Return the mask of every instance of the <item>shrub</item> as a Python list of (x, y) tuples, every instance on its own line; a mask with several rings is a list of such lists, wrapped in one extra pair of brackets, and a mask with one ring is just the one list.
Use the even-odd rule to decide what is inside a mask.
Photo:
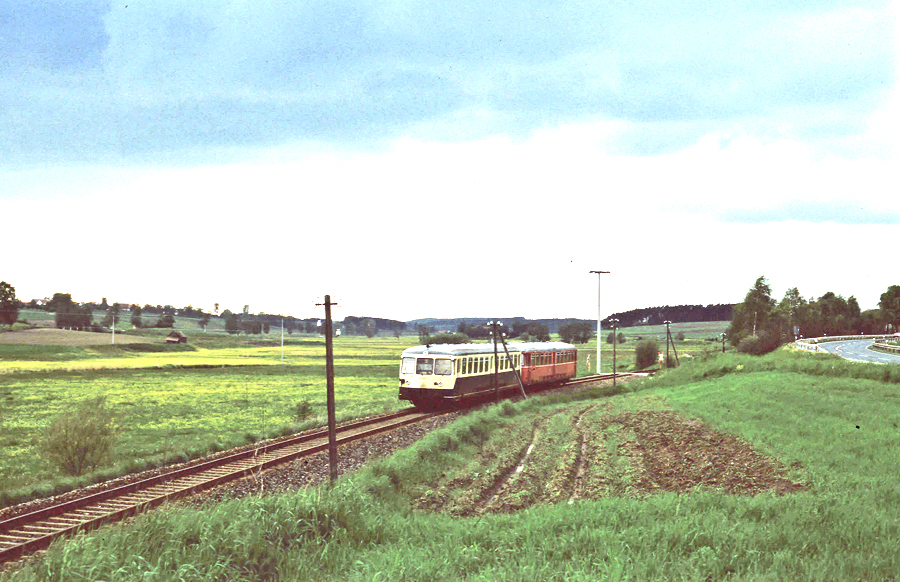
[(686, 336), (685, 337), (685, 333), (682, 331), (680, 331), (676, 334), (675, 339), (678, 341), (684, 341)]
[(652, 340), (645, 340), (638, 343), (635, 349), (635, 369), (641, 370), (649, 367), (656, 363), (659, 351), (656, 341)]
[(614, 332), (610, 332), (606, 337), (606, 343), (610, 344), (617, 343), (621, 344), (626, 343), (627, 339), (624, 333), (620, 332), (616, 335)]
[(776, 349), (779, 345), (779, 339), (776, 335), (765, 330), (761, 330), (758, 335), (751, 335), (744, 338), (739, 342), (737, 347), (739, 352), (754, 355), (761, 355), (766, 354)]
[(470, 343), (471, 341), (470, 337), (464, 333), (438, 333), (440, 334), (431, 335), (428, 340), (428, 344), (457, 344)]
[(295, 406), (294, 410), (296, 419), (301, 422), (305, 420), (313, 414), (313, 408), (312, 403), (305, 399), (298, 402)]
[(738, 345), (738, 352), (754, 355), (760, 355), (764, 353), (762, 349), (762, 343), (758, 335), (749, 335), (741, 340)]
[(55, 418), (45, 432), (40, 447), (42, 453), (47, 459), (69, 475), (78, 476), (95, 469), (108, 457), (116, 440), (118, 430), (114, 421), (114, 414), (106, 405), (103, 397), (84, 400), (75, 408), (67, 410)]
[(162, 315), (158, 317), (157, 321), (153, 327), (160, 328), (174, 328), (175, 319), (173, 315)]

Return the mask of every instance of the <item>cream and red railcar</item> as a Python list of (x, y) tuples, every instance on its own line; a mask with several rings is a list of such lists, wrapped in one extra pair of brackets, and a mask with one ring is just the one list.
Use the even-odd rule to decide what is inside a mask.
[[(419, 408), (434, 408), (446, 403), (463, 400), (475, 396), (493, 393), (495, 361), (493, 344), (446, 344), (410, 347), (402, 352), (399, 379), (399, 399), (410, 401)], [(514, 369), (518, 370), (525, 387), (565, 382), (576, 375), (577, 351), (574, 345), (558, 342), (529, 342), (525, 343), (508, 343), (509, 358), (500, 347), (497, 358), (497, 373), (499, 390), (519, 389)]]

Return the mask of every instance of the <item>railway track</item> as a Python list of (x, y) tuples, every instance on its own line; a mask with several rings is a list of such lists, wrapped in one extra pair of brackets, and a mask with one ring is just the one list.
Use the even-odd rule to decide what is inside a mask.
[[(593, 382), (613, 378), (614, 374), (610, 373), (604, 374), (598, 374), (576, 378), (572, 379), (565, 383), (565, 385), (572, 385)], [(625, 375), (621, 373), (617, 375), (620, 377)]]
[[(328, 430), (322, 430), (294, 436), (258, 447), (163, 473), (157, 476), (89, 495), (56, 505), (0, 521), (0, 563), (14, 560), (46, 547), (55, 539), (78, 532), (96, 528), (105, 523), (117, 521), (175, 499), (259, 472), (273, 466), (301, 457), (328, 450)], [(337, 443), (342, 444), (423, 420), (441, 414), (409, 408), (399, 412), (346, 423), (338, 427)], [(612, 373), (587, 376), (570, 380), (564, 385), (575, 385), (613, 378)], [(618, 378), (632, 374), (619, 372)]]
[(616, 374), (610, 373), (597, 374), (573, 379), (568, 381), (565, 385), (570, 385), (586, 383), (609, 379), (613, 379), (614, 375), (618, 378), (622, 378), (635, 375), (646, 375), (652, 372), (649, 371), (647, 372), (620, 372)]
[[(0, 563), (14, 560), (46, 547), (55, 539), (81, 531), (93, 529), (103, 524), (123, 519), (177, 498), (247, 476), (284, 462), (328, 449), (328, 430), (324, 429), (274, 442), (261, 447), (225, 456), (161, 474), (153, 477), (0, 521)], [(402, 411), (343, 424), (337, 428), (337, 443), (342, 444), (433, 417), (436, 413), (424, 413), (411, 408)]]

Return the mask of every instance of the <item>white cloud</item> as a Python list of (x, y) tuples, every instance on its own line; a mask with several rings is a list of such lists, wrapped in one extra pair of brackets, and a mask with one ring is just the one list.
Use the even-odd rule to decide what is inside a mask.
[[(3, 202), (3, 212), (32, 219), (11, 223), (9, 236), (31, 241), (28, 253), (17, 254), (6, 266), (6, 275), (25, 297), (68, 291), (83, 301), (103, 296), (116, 300), (239, 308), (247, 302), (256, 310), (313, 316), (312, 299), (328, 292), (341, 299), (345, 313), (407, 319), (426, 316), (593, 316), (596, 289), (589, 270), (612, 270), (603, 304), (609, 312), (662, 304), (738, 302), (757, 276), (766, 274), (776, 289), (798, 286), (804, 295), (820, 295), (828, 290), (857, 297), (865, 308), (892, 282), (864, 241), (889, 238), (897, 227), (878, 217), (898, 211), (898, 200), (875, 187), (890, 175), (890, 166), (878, 160), (841, 160), (814, 157), (807, 145), (784, 141), (765, 143), (750, 138), (708, 139), (683, 152), (654, 158), (609, 155), (603, 137), (618, 132), (618, 125), (600, 122), (542, 131), (530, 139), (491, 138), (459, 144), (403, 139), (380, 153), (277, 148), (242, 164), (91, 170), (0, 175), (0, 187), (33, 183), (24, 199)], [(842, 224), (813, 215), (812, 209), (842, 200), (865, 206), (868, 225)], [(846, 274), (834, 275), (835, 265), (845, 265)]]
[[(697, 3), (573, 5), (564, 10), (541, 3), (490, 4), (474, 3), (435, 4), (330, 2), (308, 3), (168, 0), (164, 2), (113, 4), (102, 18), (96, 9), (75, 20), (57, 5), (25, 14), (3, 32), (15, 46), (36, 47), (8, 57), (13, 65), (0, 74), (0, 90), (10, 106), (0, 119), (5, 164), (39, 160), (139, 160), (196, 159), (211, 149), (238, 145), (270, 147), (300, 140), (327, 141), (340, 147), (379, 147), (399, 138), (464, 140), (502, 134), (525, 137), (540, 129), (598, 119), (631, 123), (610, 147), (624, 154), (652, 155), (686, 148), (711, 132), (739, 130), (758, 139), (797, 138), (845, 155), (856, 150), (868, 117), (884, 103), (897, 73), (891, 23), (884, 2), (734, 6)], [(64, 37), (47, 34), (47, 23), (70, 21), (77, 30)], [(62, 51), (68, 44), (83, 47), (84, 51)], [(72, 62), (56, 62), (71, 53)]]
[[(542, 4), (350, 2), (308, 4), (174, 1), (116, 5), (74, 20), (48, 6), (46, 18), (20, 18), (0, 34), (29, 49), (4, 54), (0, 94), (7, 106), (0, 114), (0, 214), (24, 218), (4, 223), (4, 235), (29, 245), (6, 262), (2, 274), (26, 297), (69, 291), (77, 298), (202, 305), (313, 315), (312, 299), (331, 292), (349, 313), (406, 319), (421, 316), (593, 316), (596, 288), (592, 269), (612, 270), (606, 302), (610, 311), (664, 304), (738, 302), (758, 275), (767, 275), (775, 288), (798, 286), (803, 294), (854, 293), (867, 308), (890, 283), (877, 255), (858, 254), (865, 244), (831, 246), (827, 241), (889, 236), (900, 220), (900, 202), (895, 191), (897, 99), (896, 15), (882, 2), (800, 1), (783, 6), (710, 3), (574, 5), (568, 11)], [(79, 31), (48, 33), (47, 22), (72, 22)], [(69, 46), (83, 47), (76, 60), (62, 62)]]

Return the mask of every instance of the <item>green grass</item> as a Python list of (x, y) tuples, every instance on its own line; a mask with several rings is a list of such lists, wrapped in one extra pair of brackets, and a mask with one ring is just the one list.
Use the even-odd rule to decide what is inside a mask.
[[(141, 352), (141, 345), (93, 348), (36, 348), (29, 351), (31, 359), (0, 361), (0, 403), (0, 497), (5, 504), (68, 489), (79, 483), (102, 479), (172, 460), (178, 460), (326, 423), (324, 341), (310, 338), (285, 345), (285, 365), (281, 365), (281, 345), (226, 347), (216, 350), (158, 344), (165, 352)], [(115, 412), (122, 432), (112, 460), (104, 470), (76, 481), (62, 475), (34, 454), (42, 432), (55, 416), (84, 399), (101, 395)], [(343, 420), (402, 408), (408, 404), (397, 399), (396, 383), (399, 353), (405, 347), (400, 340), (343, 338), (335, 342), (336, 406), (338, 418)], [(311, 415), (301, 421), (296, 416), (296, 405), (304, 399), (312, 404)], [(0, 346), (14, 353), (23, 346)]]
[[(283, 364), (280, 336), (236, 336), (196, 333), (187, 345), (166, 345), (160, 341), (168, 330), (145, 330), (130, 334), (148, 338), (144, 343), (83, 347), (0, 344), (0, 505), (71, 489), (77, 485), (176, 460), (199, 456), (206, 452), (325, 423), (324, 339), (319, 336), (285, 336)], [(34, 455), (41, 433), (56, 414), (88, 397), (105, 396), (123, 430), (111, 462), (97, 473), (77, 479), (66, 477)], [(416, 342), (416, 337), (343, 337), (335, 339), (337, 404), (338, 417), (347, 419), (400, 408), (407, 404), (396, 399), (396, 379), (400, 351)], [(313, 403), (312, 416), (301, 423), (296, 420), (295, 407), (302, 399)], [(596, 340), (579, 347), (579, 375), (588, 374), (583, 362), (588, 354), (595, 355)], [(633, 352), (622, 346), (619, 361), (626, 368), (633, 363)], [(604, 369), (611, 370), (612, 346), (604, 343)], [(695, 354), (709, 350), (701, 341)]]
[[(900, 410), (900, 388), (873, 365), (845, 366), (834, 358), (780, 351), (764, 358), (731, 355), (711, 357), (628, 387), (634, 391), (608, 396), (593, 394), (531, 398), (522, 403), (488, 407), (464, 417), (413, 446), (340, 481), (337, 486), (284, 495), (227, 502), (207, 510), (173, 508), (54, 547), (43, 560), (0, 579), (29, 580), (113, 579), (118, 580), (497, 580), (501, 581), (594, 580), (894, 580), (900, 573), (900, 470), (895, 462)], [(670, 409), (742, 438), (790, 469), (792, 476), (808, 484), (805, 490), (789, 494), (730, 495), (711, 488), (636, 497), (625, 487), (597, 500), (538, 504), (525, 510), (460, 517), (437, 504), (418, 504), (436, 485), (469, 476), (463, 491), (478, 479), (474, 474), (518, 462), (522, 443), (529, 441), (535, 427), (552, 437), (534, 470), (548, 476), (556, 472), (555, 462), (568, 454), (564, 445), (573, 433), (565, 415), (600, 419), (604, 413)], [(605, 434), (589, 422), (580, 425), (608, 455), (597, 475), (617, 474), (626, 486), (631, 466), (619, 445), (634, 437), (613, 425)]]
[[(721, 351), (720, 335), (727, 329), (729, 322), (698, 322), (690, 323), (671, 324), (670, 329), (673, 339), (678, 332), (685, 333), (685, 340), (676, 340), (674, 350), (670, 349), (671, 359), (675, 360), (675, 350), (680, 358), (689, 361), (694, 358), (701, 357)], [(618, 332), (624, 334), (626, 342), (616, 344), (616, 366), (619, 372), (634, 370), (635, 356), (635, 348), (641, 340), (652, 340), (657, 342), (659, 350), (666, 353), (666, 328), (663, 324), (655, 326), (637, 326), (626, 328), (620, 328)], [(597, 341), (594, 337), (587, 344), (578, 344), (578, 376), (596, 373), (596, 355)], [(613, 372), (613, 345), (606, 342), (606, 337), (612, 331), (603, 328), (601, 342), (602, 373)], [(591, 356), (590, 371), (587, 367), (587, 356)]]

